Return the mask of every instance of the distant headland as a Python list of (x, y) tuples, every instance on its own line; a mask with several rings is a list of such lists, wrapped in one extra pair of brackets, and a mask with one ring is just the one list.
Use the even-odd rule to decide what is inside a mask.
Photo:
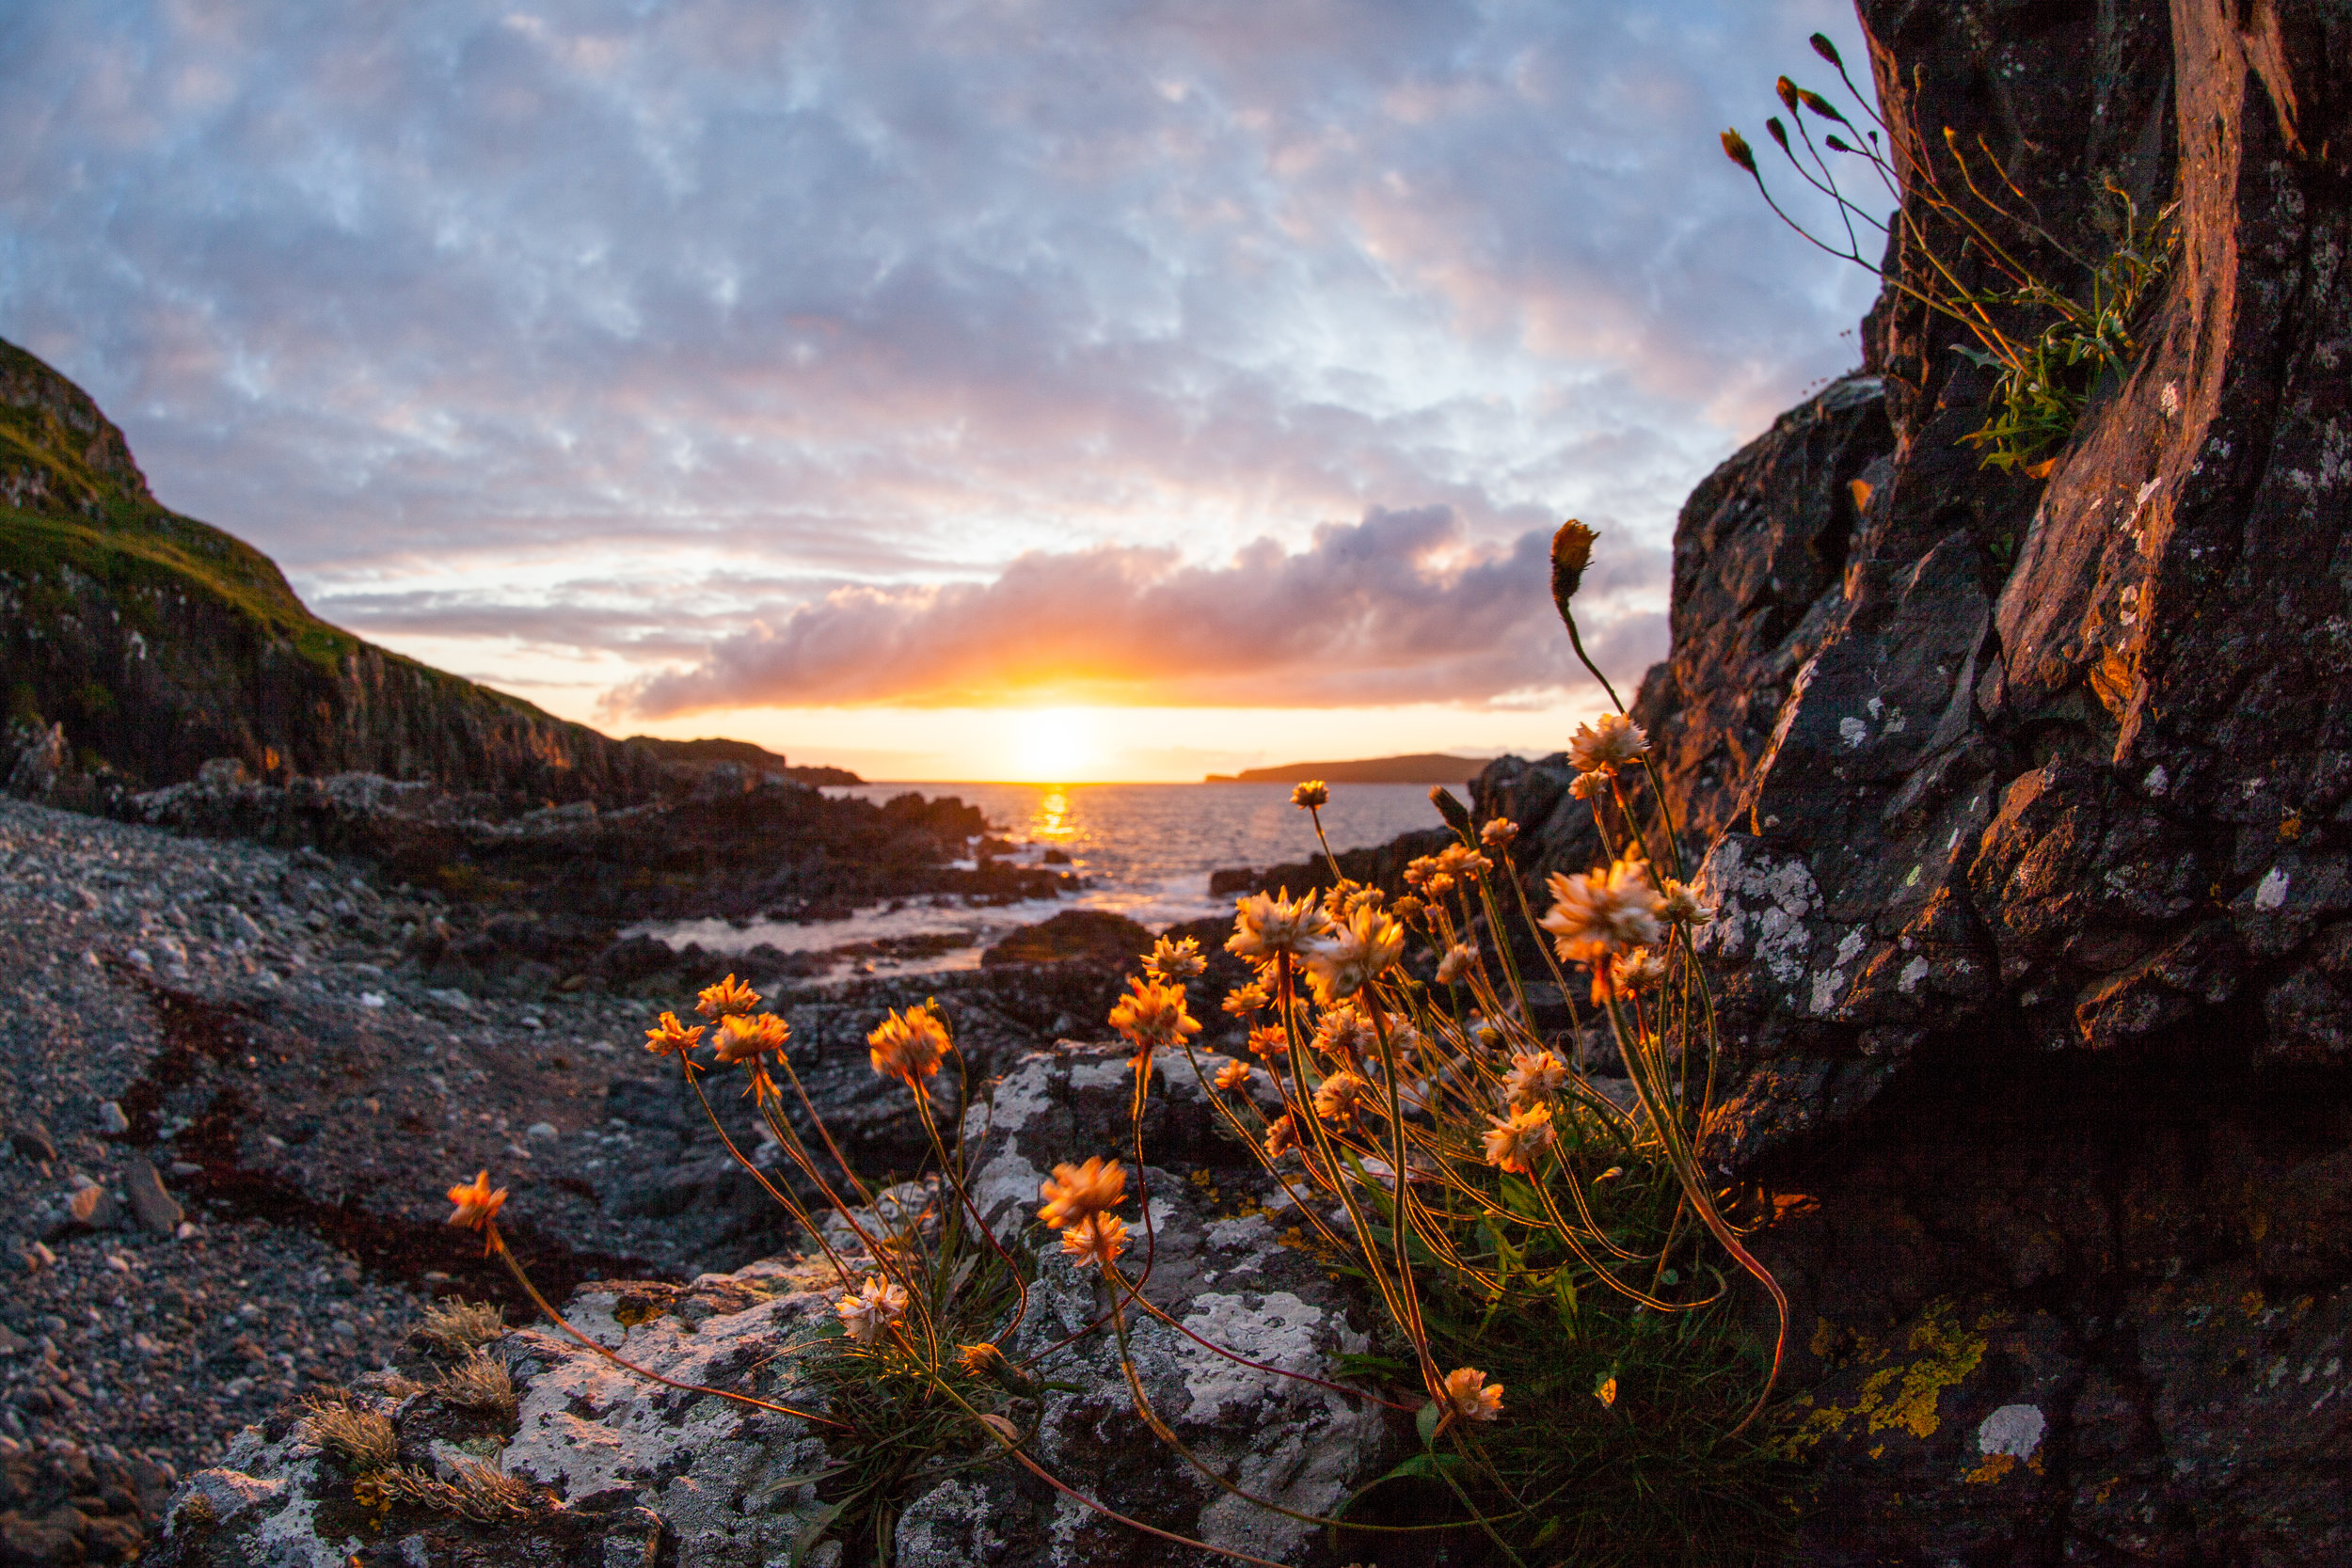
[(1461, 784), (1476, 776), (1492, 760), (1435, 753), (1421, 753), (1372, 759), (1298, 763), (1244, 770), (1232, 774), (1207, 774), (1205, 783), (1295, 783), (1313, 779), (1337, 784)]

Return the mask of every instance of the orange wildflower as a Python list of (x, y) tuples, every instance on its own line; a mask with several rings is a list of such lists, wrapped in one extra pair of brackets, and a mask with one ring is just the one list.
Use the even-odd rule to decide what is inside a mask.
[(1312, 1102), (1318, 1117), (1324, 1121), (1344, 1125), (1355, 1121), (1371, 1090), (1371, 1085), (1367, 1080), (1353, 1071), (1342, 1070), (1326, 1077), (1313, 1092)]
[(776, 1015), (763, 1012), (755, 1015), (727, 1014), (722, 1018), (713, 1049), (717, 1060), (723, 1065), (754, 1060), (769, 1053), (783, 1053), (789, 1037), (789, 1023)]
[(1522, 1175), (1533, 1175), (1533, 1162), (1552, 1140), (1551, 1108), (1542, 1103), (1513, 1111), (1508, 1119), (1489, 1117), (1491, 1128), (1482, 1134), (1487, 1162), (1507, 1172)]
[(1185, 980), (1199, 976), (1206, 968), (1197, 939), (1188, 937), (1173, 941), (1164, 936), (1156, 941), (1151, 953), (1143, 957), (1143, 965), (1147, 973), (1166, 984), (1179, 986)]
[(1128, 1246), (1126, 1229), (1121, 1220), (1107, 1213), (1088, 1214), (1061, 1232), (1061, 1247), (1076, 1268), (1091, 1265), (1105, 1271)]
[(680, 1054), (693, 1050), (707, 1031), (704, 1025), (683, 1026), (674, 1013), (665, 1011), (660, 1015), (657, 1026), (645, 1031), (647, 1051), (657, 1055)]
[(919, 1079), (935, 1075), (949, 1044), (945, 1023), (926, 1007), (918, 1005), (900, 1012), (894, 1010), (868, 1035), (869, 1057), (876, 1074), (899, 1079), (914, 1089)]
[(485, 1169), (479, 1173), (471, 1184), (453, 1185), (447, 1190), (448, 1200), (456, 1207), (446, 1223), (463, 1227), (484, 1230), (486, 1234), (494, 1224), (495, 1216), (508, 1196), (507, 1189), (491, 1190)]
[(1051, 1178), (1041, 1183), (1039, 1220), (1050, 1228), (1062, 1231), (1088, 1215), (1114, 1209), (1124, 1202), (1125, 1174), (1120, 1162), (1092, 1156), (1082, 1164), (1057, 1164)]
[(1591, 725), (1579, 724), (1568, 748), (1571, 763), (1581, 773), (1613, 775), (1621, 768), (1639, 760), (1647, 750), (1647, 736), (1643, 730), (1621, 714), (1604, 713)]
[(1258, 894), (1237, 900), (1234, 934), (1226, 942), (1227, 951), (1248, 961), (1270, 961), (1300, 952), (1328, 928), (1330, 923), (1318, 899), (1311, 894), (1291, 901), (1285, 887), (1279, 895)]
[(757, 992), (730, 974), (723, 982), (704, 990), (698, 995), (696, 1010), (707, 1019), (727, 1014), (748, 1013), (757, 1006), (761, 999)]
[(1448, 1374), (1444, 1382), (1445, 1402), (1452, 1415), (1467, 1420), (1490, 1422), (1496, 1419), (1502, 1407), (1502, 1385), (1486, 1386), (1484, 1372), (1470, 1368), (1461, 1368)]
[(1572, 876), (1554, 873), (1548, 881), (1555, 902), (1538, 923), (1553, 936), (1558, 956), (1565, 960), (1597, 965), (1610, 958), (1656, 942), (1660, 938), (1659, 898), (1651, 883), (1646, 864), (1637, 858), (1615, 861), (1608, 869)]
[(1189, 1015), (1184, 990), (1181, 985), (1160, 985), (1136, 976), (1129, 978), (1129, 993), (1121, 997), (1107, 1016), (1110, 1025), (1140, 1049), (1179, 1044), (1185, 1038), (1200, 1032), (1201, 1025)]
[(1517, 1106), (1551, 1099), (1566, 1082), (1567, 1069), (1552, 1052), (1544, 1051), (1533, 1053), (1514, 1053), (1512, 1069), (1505, 1079), (1506, 1091), (1513, 1105)]

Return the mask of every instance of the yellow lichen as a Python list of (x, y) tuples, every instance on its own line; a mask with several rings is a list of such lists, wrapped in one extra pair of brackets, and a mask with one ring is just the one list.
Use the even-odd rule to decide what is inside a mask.
[(1922, 1439), (1931, 1435), (1941, 1426), (1936, 1405), (1942, 1389), (1959, 1385), (1980, 1365), (1987, 1344), (1982, 1329), (1991, 1325), (1989, 1319), (1973, 1331), (1963, 1330), (1953, 1321), (1947, 1305), (1931, 1306), (1911, 1331), (1908, 1347), (1915, 1358), (1904, 1366), (1873, 1375), (1872, 1384), (1881, 1386), (1899, 1370), (1901, 1382), (1889, 1402), (1870, 1415), (1868, 1429), (1872, 1433), (1896, 1425)]
[(2015, 1468), (2017, 1462), (2013, 1455), (2004, 1452), (1987, 1455), (1976, 1468), (1966, 1473), (1963, 1480), (1971, 1484), (1987, 1484), (1998, 1481)]

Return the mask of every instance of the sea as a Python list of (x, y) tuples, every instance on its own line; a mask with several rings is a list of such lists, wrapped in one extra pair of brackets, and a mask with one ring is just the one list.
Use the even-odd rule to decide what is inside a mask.
[[(701, 920), (653, 924), (633, 928), (679, 948), (690, 942), (723, 955), (766, 944), (787, 954), (824, 955), (832, 960), (816, 983), (870, 975), (904, 975), (977, 968), (982, 952), (1009, 930), (1072, 908), (1112, 911), (1153, 929), (1232, 911), (1232, 898), (1211, 899), (1207, 886), (1212, 871), (1303, 862), (1318, 852), (1310, 816), (1291, 803), (1289, 784), (1103, 784), (1051, 785), (993, 783), (871, 783), (826, 791), (881, 801), (912, 791), (932, 799), (956, 797), (984, 812), (993, 835), (1015, 846), (1009, 860), (1075, 873), (1082, 886), (1059, 897), (1001, 904), (969, 903), (955, 895), (893, 900), (859, 910), (848, 919), (804, 922)], [(1402, 832), (1441, 825), (1424, 784), (1334, 784), (1322, 818), (1334, 849), (1383, 845)]]

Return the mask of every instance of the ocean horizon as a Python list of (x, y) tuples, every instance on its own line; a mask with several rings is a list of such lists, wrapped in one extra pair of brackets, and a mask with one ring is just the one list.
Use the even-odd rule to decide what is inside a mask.
[[(1292, 804), (1290, 784), (1209, 783), (1041, 784), (980, 781), (878, 781), (826, 789), (827, 794), (882, 801), (911, 790), (934, 799), (955, 796), (984, 812), (993, 835), (1012, 847), (998, 859), (1070, 871), (1083, 879), (1078, 891), (1058, 897), (990, 905), (948, 895), (892, 900), (861, 909), (848, 919), (802, 922), (709, 919), (650, 924), (632, 929), (679, 948), (691, 942), (717, 954), (741, 952), (765, 944), (787, 954), (838, 954), (831, 979), (870, 974), (912, 974), (976, 968), (984, 950), (1009, 931), (1074, 907), (1116, 911), (1152, 929), (1231, 911), (1232, 901), (1207, 893), (1213, 871), (1302, 863), (1320, 853), (1309, 814)], [(1441, 826), (1426, 784), (1335, 784), (1321, 816), (1334, 850), (1385, 844), (1403, 832)]]

